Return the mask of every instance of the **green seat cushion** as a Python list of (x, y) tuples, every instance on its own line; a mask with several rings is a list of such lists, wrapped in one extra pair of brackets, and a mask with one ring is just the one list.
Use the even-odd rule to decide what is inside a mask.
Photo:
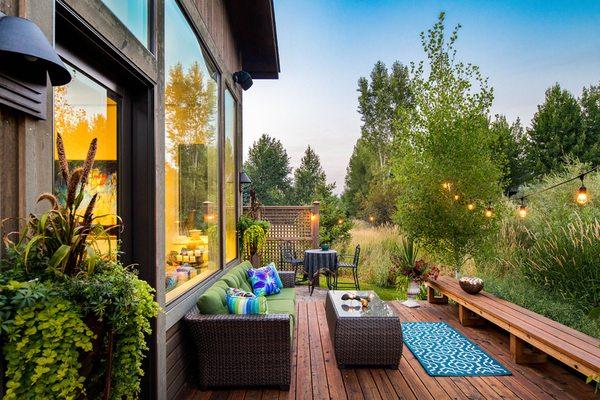
[(268, 299), (275, 300), (290, 300), (294, 302), (295, 305), (296, 297), (296, 293), (295, 288), (282, 288), (279, 294), (268, 296)]
[(290, 315), (290, 333), (292, 342), (294, 338), (294, 331), (296, 316), (295, 300), (276, 298), (280, 295), (275, 295), (273, 296), (266, 296), (267, 304), (268, 314), (285, 314)]
[(248, 292), (252, 292), (252, 289), (250, 284), (247, 278), (247, 272), (246, 272), (248, 268), (243, 263), (231, 269), (230, 274), (234, 275), (238, 278), (240, 286), (238, 288)]

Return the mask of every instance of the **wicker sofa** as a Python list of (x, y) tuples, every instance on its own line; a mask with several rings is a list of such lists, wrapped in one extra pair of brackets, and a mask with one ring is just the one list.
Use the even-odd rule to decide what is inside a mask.
[(228, 315), (225, 297), (225, 290), (230, 287), (251, 291), (246, 272), (252, 265), (248, 262), (243, 262), (232, 269), (215, 283), (200, 297), (196, 306), (186, 314), (185, 320), (195, 346), (197, 376), (199, 388), (264, 386), (273, 386), (285, 390), (289, 389), (290, 381), (295, 319), (295, 272), (280, 271), (279, 274), (284, 287), (279, 294), (267, 296), (268, 315)]

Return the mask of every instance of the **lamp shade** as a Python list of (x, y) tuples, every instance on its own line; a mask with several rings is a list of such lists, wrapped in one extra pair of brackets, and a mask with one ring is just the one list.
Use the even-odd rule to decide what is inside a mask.
[(29, 78), (34, 82), (44, 79), (47, 71), (53, 86), (59, 86), (70, 82), (72, 77), (70, 73), (39, 27), (33, 22), (27, 19), (11, 16), (0, 13), (0, 61), (0, 68), (19, 73), (22, 78)]
[(252, 182), (251, 180), (248, 176), (243, 170), (240, 174), (239, 181), (240, 185), (253, 183)]

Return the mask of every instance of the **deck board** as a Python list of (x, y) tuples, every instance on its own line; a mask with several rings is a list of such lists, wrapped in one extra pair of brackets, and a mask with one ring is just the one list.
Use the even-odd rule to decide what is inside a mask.
[(187, 399), (218, 399), (241, 400), (260, 399), (319, 400), (328, 398), (337, 400), (368, 399), (476, 399), (569, 399), (600, 399), (600, 393), (595, 393), (593, 386), (585, 384), (584, 378), (574, 373), (567, 367), (554, 360), (541, 365), (531, 366), (514, 364), (511, 359), (508, 344), (508, 334), (489, 323), (482, 327), (462, 327), (458, 321), (457, 310), (454, 305), (432, 305), (425, 302), (417, 309), (407, 309), (398, 302), (390, 302), (402, 321), (445, 321), (468, 337), (512, 371), (513, 376), (433, 378), (429, 376), (405, 345), (398, 370), (378, 369), (338, 369), (325, 317), (324, 302), (299, 300), (297, 306), (296, 345), (292, 359), (292, 385), (289, 392), (267, 389), (246, 389), (223, 391), (216, 390), (204, 392), (195, 390), (187, 394)]

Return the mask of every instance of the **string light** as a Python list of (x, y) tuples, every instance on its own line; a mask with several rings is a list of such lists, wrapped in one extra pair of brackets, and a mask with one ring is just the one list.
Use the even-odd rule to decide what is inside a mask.
[(369, 218), (370, 222), (374, 222), (375, 219), (374, 216), (369, 216)]
[(467, 204), (467, 208), (469, 211), (473, 211), (475, 208), (475, 203), (471, 201)]
[(527, 207), (524, 202), (524, 198), (522, 196), (521, 198), (521, 204), (519, 205), (518, 212), (519, 217), (522, 219), (526, 218), (527, 214)]
[(340, 218), (338, 221), (338, 224), (341, 225), (344, 223), (344, 220)]
[(449, 182), (443, 182), (442, 185), (443, 188), (449, 191), (451, 190), (451, 188), (452, 184)]
[(589, 200), (587, 189), (584, 184), (583, 182), (585, 175), (586, 174), (584, 174), (580, 176), (581, 184), (580, 189), (579, 187), (577, 197), (576, 199), (577, 203), (581, 206), (586, 205)]
[(454, 194), (454, 195), (453, 197), (454, 201), (458, 201), (460, 199), (460, 195), (458, 194)]
[(493, 216), (493, 209), (490, 202), (488, 205), (485, 209), (484, 213), (485, 217), (490, 218), (494, 217)]

